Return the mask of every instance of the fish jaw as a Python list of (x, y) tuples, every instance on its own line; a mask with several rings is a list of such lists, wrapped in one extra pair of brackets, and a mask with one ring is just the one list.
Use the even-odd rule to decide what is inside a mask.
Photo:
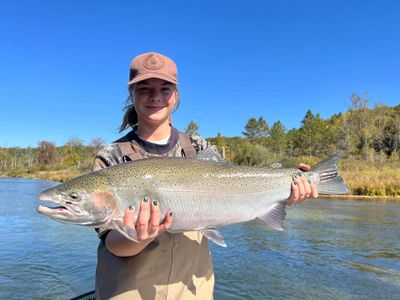
[(56, 220), (63, 222), (74, 222), (75, 216), (75, 215), (66, 208), (62, 206), (51, 208), (43, 205), (39, 205), (37, 208), (37, 212), (44, 215)]

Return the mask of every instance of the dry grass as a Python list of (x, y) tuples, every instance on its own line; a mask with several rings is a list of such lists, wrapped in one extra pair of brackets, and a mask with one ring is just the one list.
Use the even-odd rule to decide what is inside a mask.
[(356, 195), (391, 197), (400, 197), (400, 162), (372, 162), (349, 160), (342, 160), (339, 166), (340, 172), (351, 191), (351, 194)]
[(40, 179), (52, 181), (63, 182), (82, 174), (79, 170), (55, 170), (53, 171), (46, 171), (24, 172), (12, 173), (6, 174), (2, 174), (2, 176), (13, 177), (20, 177), (25, 178)]

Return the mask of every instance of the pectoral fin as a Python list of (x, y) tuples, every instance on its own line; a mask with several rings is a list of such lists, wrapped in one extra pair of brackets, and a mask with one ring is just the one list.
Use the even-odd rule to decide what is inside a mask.
[(257, 218), (268, 226), (269, 226), (277, 230), (283, 230), (284, 218), (285, 220), (286, 212), (286, 202), (284, 201), (280, 201), (276, 203), (275, 203), (266, 213), (258, 217)]
[(223, 247), (227, 247), (226, 243), (224, 241), (222, 236), (220, 232), (214, 229), (202, 229), (204, 230), (200, 230), (203, 235), (210, 240), (211, 240), (218, 245)]
[(112, 221), (113, 227), (114, 229), (118, 231), (128, 239), (134, 241), (134, 242), (138, 242), (137, 235), (135, 228), (128, 227), (128, 226), (124, 224), (122, 218), (120, 219), (115, 219)]

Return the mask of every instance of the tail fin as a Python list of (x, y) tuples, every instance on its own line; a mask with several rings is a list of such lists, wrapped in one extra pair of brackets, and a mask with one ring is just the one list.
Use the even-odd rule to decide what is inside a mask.
[(349, 191), (343, 179), (338, 173), (338, 161), (340, 157), (338, 153), (336, 153), (312, 167), (310, 171), (311, 172), (319, 175), (319, 183), (315, 182), (317, 185), (318, 192), (321, 194), (345, 194), (349, 192)]

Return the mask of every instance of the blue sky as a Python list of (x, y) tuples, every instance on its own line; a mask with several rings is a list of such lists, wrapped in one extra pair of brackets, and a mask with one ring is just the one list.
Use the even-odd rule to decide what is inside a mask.
[(377, 102), (392, 106), (400, 104), (400, 2), (396, 1), (216, 1), (77, 1), (0, 1), (0, 147), (22, 146), (36, 146), (39, 140), (50, 140), (60, 146), (73, 136), (89, 143), (93, 138), (101, 137), (108, 143), (119, 137), (118, 130), (126, 98), (130, 59), (143, 52), (156, 51), (173, 58), (178, 63), (181, 98), (181, 105), (174, 115), (174, 125), (182, 131), (192, 119), (200, 125), (200, 133), (205, 137), (215, 136), (219, 132), (225, 136), (240, 136), (246, 121), (251, 117), (263, 116), (270, 125), (279, 120), (289, 129), (298, 128), (308, 108), (326, 118), (335, 113), (347, 111), (350, 103), (349, 97), (353, 92), (369, 96), (371, 105)]

